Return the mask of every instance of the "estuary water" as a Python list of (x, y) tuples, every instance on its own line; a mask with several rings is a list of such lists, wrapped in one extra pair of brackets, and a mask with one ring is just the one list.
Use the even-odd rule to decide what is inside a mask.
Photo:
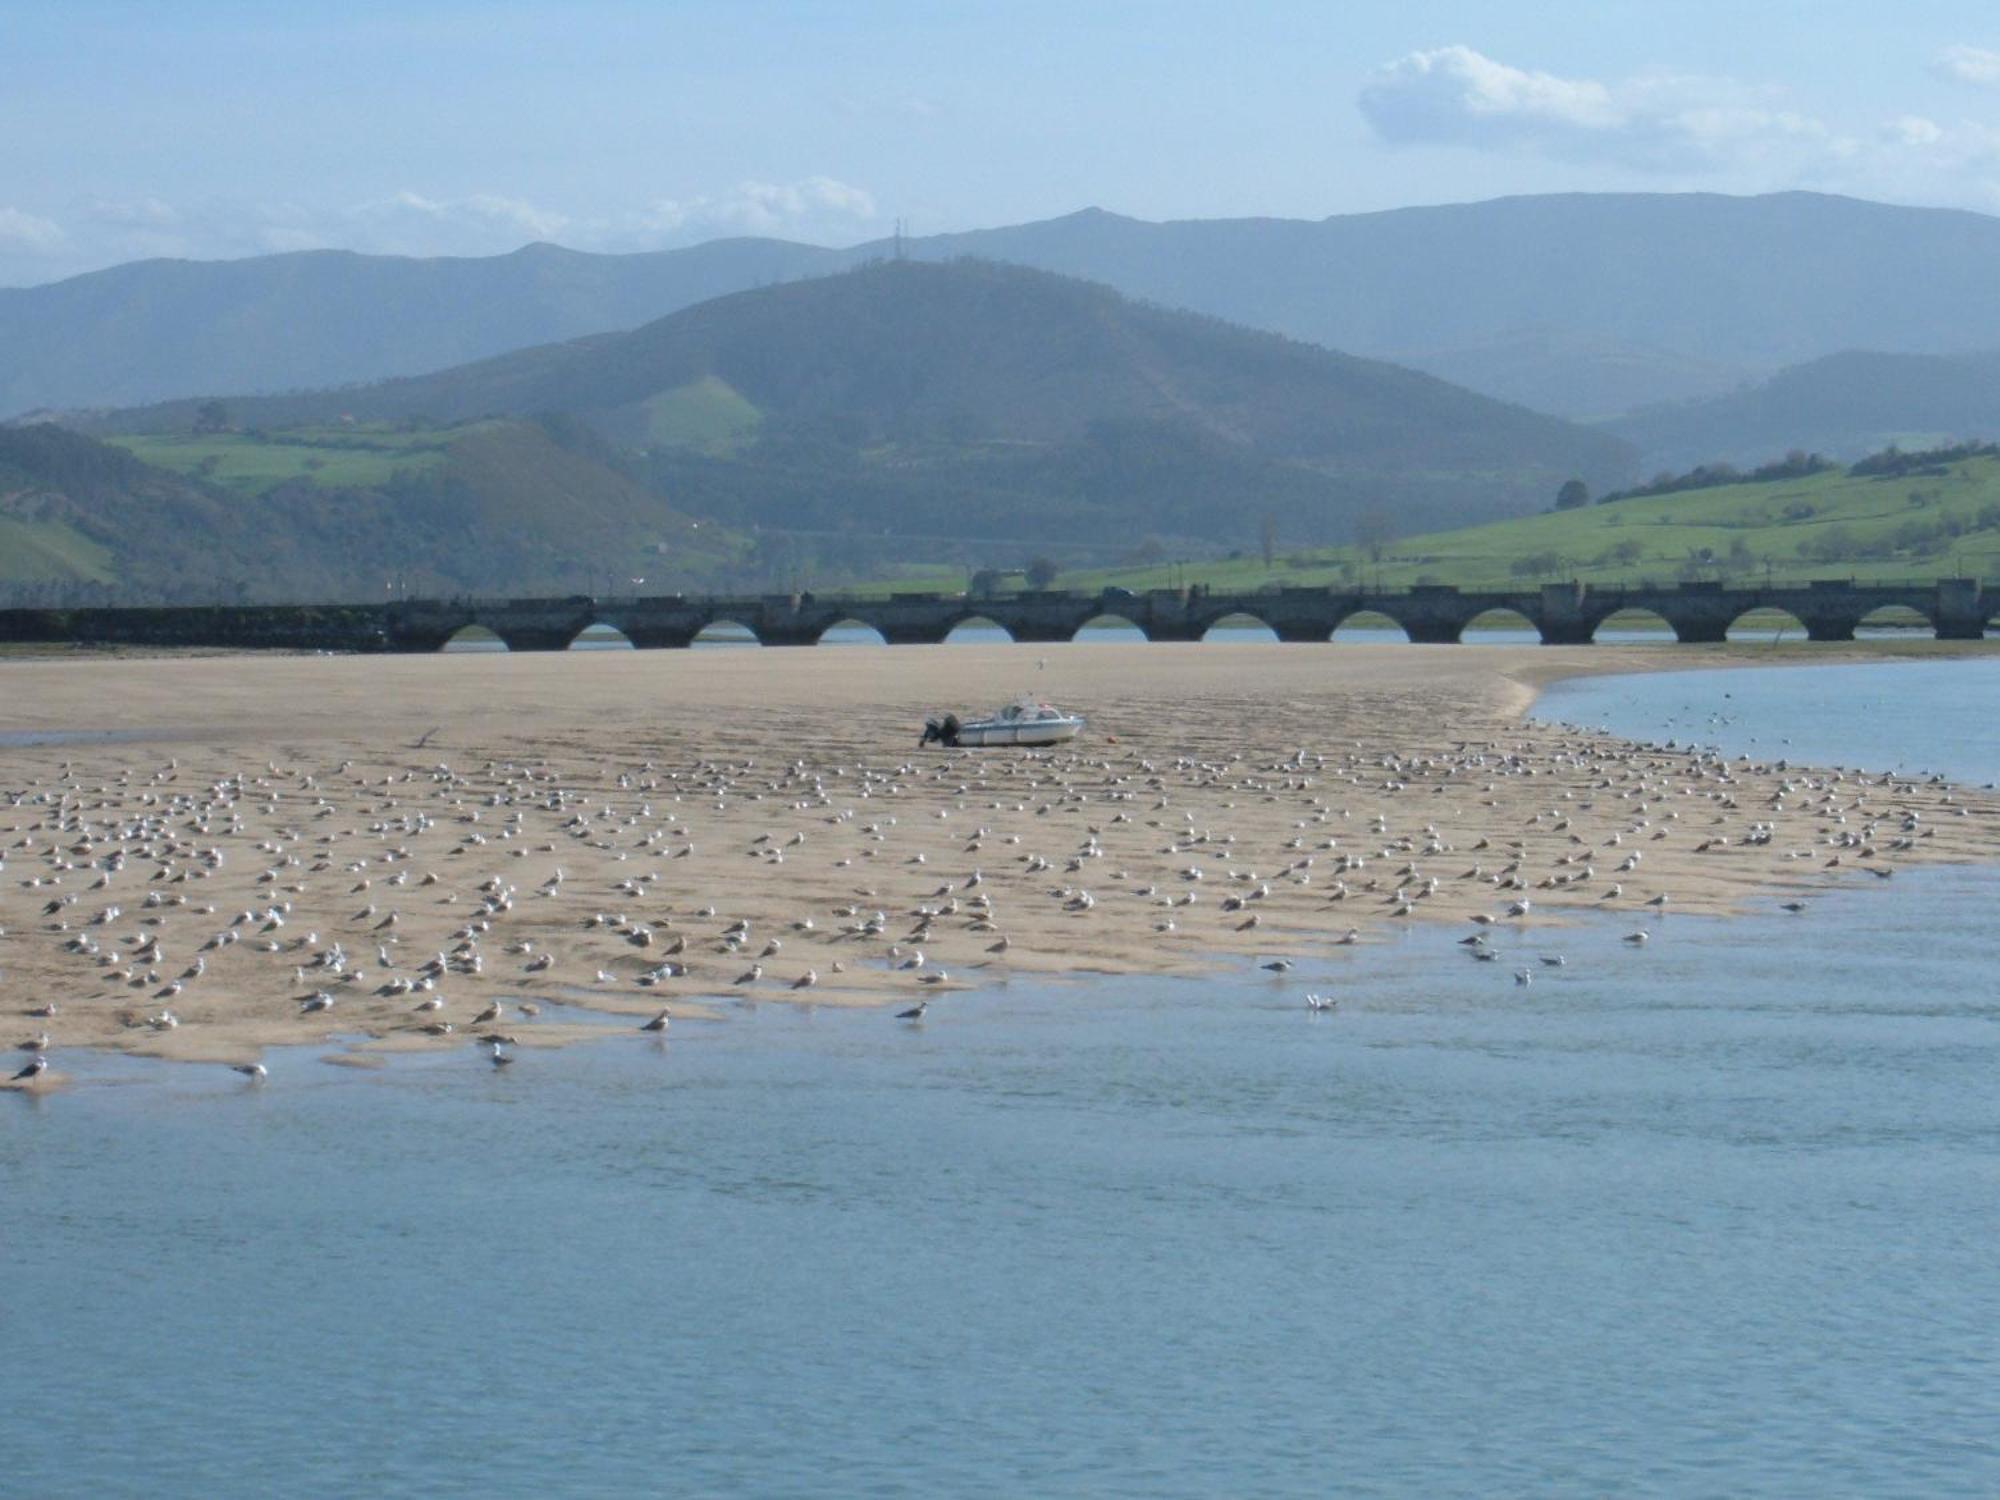
[(1748, 668), (1581, 678), (1555, 684), (1540, 695), (1535, 716), (1608, 729), (1629, 738), (1699, 744), (1762, 760), (1942, 774), (1981, 785), (2000, 781), (2000, 657), (1970, 659)]
[[(1465, 963), (1443, 930), (1417, 929), (1275, 980), (1246, 965), (1206, 980), (1034, 980), (946, 998), (920, 1027), (874, 1013), (746, 1005), (658, 1045), (625, 1031), (497, 1073), (475, 1054), (403, 1060), (371, 1073), (281, 1053), (262, 1088), (215, 1071), (66, 1056), (77, 1087), (42, 1099), (0, 1099), (4, 1493), (26, 1496), (1167, 1495), (1993, 1494), (2000, 1478), (2000, 1014), (1987, 937), (2000, 871), (1938, 868), (1730, 921), (1667, 916), (1641, 951), (1599, 922), (1510, 938), (1568, 961), (1518, 989), (1506, 964)], [(1677, 717), (1728, 690), (1731, 720), (1690, 737), (1817, 740), (1809, 703), (1750, 695), (1742, 671), (1679, 680)], [(1915, 741), (1980, 680), (1956, 665), (1799, 671), (1827, 687), (1881, 670)], [(1589, 682), (1550, 696), (1555, 716), (1601, 722), (1673, 678)], [(1978, 738), (1902, 749), (1985, 780), (2000, 774), (2000, 745)], [(1337, 993), (1338, 1013), (1309, 1014), (1306, 989)]]

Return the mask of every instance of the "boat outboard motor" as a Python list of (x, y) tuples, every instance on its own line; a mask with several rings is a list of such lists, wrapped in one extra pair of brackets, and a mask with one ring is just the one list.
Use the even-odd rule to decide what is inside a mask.
[(957, 747), (961, 722), (956, 714), (947, 712), (942, 718), (933, 717), (927, 719), (919, 747), (923, 747), (935, 741), (946, 747)]

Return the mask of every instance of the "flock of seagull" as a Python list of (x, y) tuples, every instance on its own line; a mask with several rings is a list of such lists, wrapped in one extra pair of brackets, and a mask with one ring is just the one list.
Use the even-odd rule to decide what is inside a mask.
[[(897, 1021), (921, 1024), (937, 996), (1019, 966), (1042, 972), (1187, 964), (1244, 952), (1272, 973), (1415, 917), (1471, 924), (1459, 944), (1476, 962), (1502, 961), (1494, 933), (1585, 909), (1631, 914), (1625, 944), (1641, 948), (1679, 898), (1648, 864), (1672, 865), (1700, 909), (1770, 885), (1774, 871), (1890, 873), (1972, 808), (1943, 780), (1751, 763), (1683, 744), (1637, 746), (1579, 730), (1516, 729), (1516, 737), (1409, 754), (1355, 743), (1342, 750), (1152, 758), (1118, 747), (1058, 752), (940, 752), (914, 759), (740, 757), (563, 766), (546, 757), (451, 763), (266, 762), (253, 768), (65, 760), (0, 792), (0, 1011), (34, 1022), (14, 1086), (41, 1085), (55, 1045), (108, 1046), (223, 1064), (262, 1082), (266, 1045), (349, 1037), (407, 1046), (474, 1044), (504, 1069), (548, 1004), (643, 1014), (638, 1031), (663, 1036), (679, 1007), (770, 999), (894, 1003)], [(1549, 952), (1511, 972), (1519, 987), (1567, 960)], [(1313, 990), (1306, 1006), (1332, 1012), (1339, 1000)]]

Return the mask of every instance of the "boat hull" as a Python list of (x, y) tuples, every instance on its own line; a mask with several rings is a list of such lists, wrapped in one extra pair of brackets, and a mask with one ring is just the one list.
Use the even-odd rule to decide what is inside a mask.
[(1074, 739), (1084, 727), (1084, 721), (1079, 718), (1012, 723), (1000, 722), (963, 723), (958, 727), (955, 742), (958, 747), (977, 748), (1009, 746), (1030, 747), (1053, 745)]

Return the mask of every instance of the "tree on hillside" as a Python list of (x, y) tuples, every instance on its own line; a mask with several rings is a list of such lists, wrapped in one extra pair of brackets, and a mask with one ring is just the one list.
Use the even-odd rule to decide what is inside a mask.
[(1025, 574), (1026, 580), (1030, 587), (1037, 590), (1042, 590), (1050, 588), (1060, 573), (1060, 564), (1043, 554), (1031, 559), (1026, 565)]
[(227, 432), (229, 425), (229, 416), (225, 405), (221, 400), (211, 399), (201, 403), (196, 409), (192, 429), (195, 434), (209, 434)]
[(1384, 507), (1371, 505), (1363, 508), (1353, 516), (1352, 530), (1355, 543), (1373, 562), (1380, 562), (1386, 544), (1394, 537), (1395, 527), (1393, 515)]
[(1559, 488), (1555, 501), (1555, 510), (1563, 511), (1586, 507), (1591, 500), (1587, 485), (1579, 478), (1570, 478)]

